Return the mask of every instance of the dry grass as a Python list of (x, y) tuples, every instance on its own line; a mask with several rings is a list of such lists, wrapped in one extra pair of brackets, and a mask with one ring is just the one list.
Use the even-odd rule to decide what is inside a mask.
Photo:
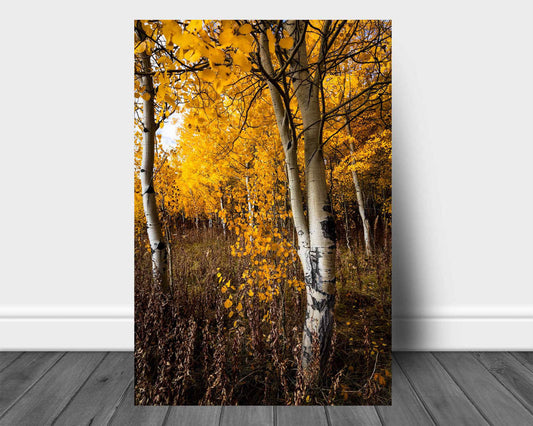
[[(247, 265), (245, 259), (232, 257), (229, 249), (231, 242), (219, 235), (215, 229), (205, 230), (187, 230), (175, 236), (172, 245), (173, 295), (167, 298), (152, 287), (149, 255), (144, 248), (136, 247), (135, 270), (135, 402), (141, 405), (216, 405), (224, 404), (263, 405), (388, 405), (391, 400), (390, 280), (391, 276), (390, 253), (377, 250), (377, 254), (370, 259), (358, 256), (346, 248), (339, 248), (337, 262), (338, 268), (337, 301), (335, 311), (336, 322), (330, 359), (320, 379), (311, 371), (303, 372), (299, 363), (304, 311), (303, 295), (288, 287), (267, 306), (255, 303), (250, 299), (244, 303), (243, 315), (234, 326), (235, 317), (228, 319), (216, 278), (219, 267), (223, 276), (237, 283)], [(268, 310), (271, 322), (261, 320)], [(137, 245), (145, 245), (139, 239)]]

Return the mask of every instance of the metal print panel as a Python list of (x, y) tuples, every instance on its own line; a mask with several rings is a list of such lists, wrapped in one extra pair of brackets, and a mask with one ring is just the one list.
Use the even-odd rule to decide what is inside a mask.
[(389, 405), (391, 396), (391, 21), (382, 20), (189, 20), (142, 20), (134, 22), (135, 226), (135, 403), (141, 405)]

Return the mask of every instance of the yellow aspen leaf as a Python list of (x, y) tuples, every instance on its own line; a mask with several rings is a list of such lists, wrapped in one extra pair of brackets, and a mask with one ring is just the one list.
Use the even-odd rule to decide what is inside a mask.
[(236, 308), (237, 312), (241, 312), (243, 308), (242, 304), (239, 302)]
[(183, 47), (183, 41), (184, 35), (182, 34), (181, 27), (179, 31), (180, 32), (173, 33), (171, 39), (172, 43), (177, 46)]
[(293, 46), (294, 42), (294, 40), (289, 36), (290, 37), (285, 37), (280, 40), (279, 42), (279, 46), (284, 49), (289, 49)]
[(229, 299), (227, 299), (224, 303), (224, 307), (227, 309), (229, 309), (233, 304), (233, 302)]
[(224, 293), (227, 291), (227, 287), (224, 286), (221, 288), (221, 292)]
[(237, 48), (241, 51), (246, 54), (250, 53), (253, 49), (253, 43), (254, 39), (251, 35), (248, 35), (244, 36), (237, 36), (233, 41), (233, 46)]
[(225, 47), (229, 46), (232, 42), (234, 38), (234, 35), (232, 30), (230, 29), (226, 29), (221, 32), (221, 33), (219, 37), (220, 46)]
[(240, 52), (236, 52), (233, 56), (233, 60), (234, 64), (238, 65), (244, 72), (248, 72), (252, 69), (251, 64), (247, 57), (247, 56)]
[(135, 54), (139, 54), (145, 52), (147, 45), (145, 41), (142, 41), (135, 49)]
[(146, 45), (146, 49), (145, 52), (147, 55), (151, 55), (152, 49), (153, 48), (155, 43), (151, 40), (145, 40)]
[(305, 400), (306, 400), (306, 403), (309, 403), (310, 401), (310, 397), (308, 394)]
[(199, 72), (198, 75), (201, 79), (207, 82), (212, 82), (214, 81), (216, 77), (216, 72), (211, 69), (207, 69)]
[(142, 95), (142, 98), (146, 101), (150, 100), (151, 97), (149, 93), (148, 92), (144, 92)]
[(224, 85), (230, 79), (231, 75), (231, 71), (229, 67), (222, 65), (217, 67), (217, 79), (221, 81)]
[(234, 314), (233, 310), (232, 312), (231, 310), (228, 315), (229, 318), (231, 318)]
[(208, 59), (214, 64), (220, 64), (224, 63), (225, 59), (225, 53), (222, 49), (213, 48), (208, 50), (207, 55)]
[(249, 289), (248, 294), (251, 298), (254, 294), (255, 293), (251, 290), (250, 291)]
[(190, 62), (195, 62), (199, 60), (202, 56), (201, 52), (198, 50), (191, 49), (186, 52), (183, 58)]
[(268, 29), (267, 32), (266, 32), (269, 43), (269, 50), (272, 55), (276, 54), (275, 53), (275, 37), (271, 29)]
[(202, 26), (202, 20), (191, 20), (187, 27), (187, 30), (191, 32), (197, 32), (201, 30)]
[(247, 23), (239, 27), (239, 33), (243, 35), (247, 35), (248, 34), (252, 31), (252, 26), (249, 24)]

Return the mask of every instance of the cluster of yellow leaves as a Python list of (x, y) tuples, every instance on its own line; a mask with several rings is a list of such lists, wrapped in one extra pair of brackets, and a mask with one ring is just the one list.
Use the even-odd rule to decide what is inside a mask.
[(374, 373), (373, 377), (372, 377), (374, 381), (378, 383), (379, 385), (384, 386), (387, 382), (387, 378), (391, 379), (392, 375), (390, 371), (386, 369), (383, 373), (378, 372)]
[[(243, 307), (242, 300), (244, 296), (243, 292), (238, 293), (236, 287), (232, 285), (230, 280), (225, 281), (222, 275), (219, 271), (217, 274), (219, 284), (221, 284), (220, 291), (227, 297), (224, 303), (224, 307), (229, 310), (228, 313), (228, 317), (231, 318), (235, 313), (242, 317), (244, 317)], [(235, 306), (233, 300), (239, 300)], [(239, 290), (242, 290), (243, 285), (239, 286)]]

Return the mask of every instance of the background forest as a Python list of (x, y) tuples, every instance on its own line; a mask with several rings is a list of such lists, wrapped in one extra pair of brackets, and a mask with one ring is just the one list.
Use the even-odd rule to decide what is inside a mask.
[[(322, 404), (373, 405), (390, 404), (391, 348), (391, 21), (171, 21), (135, 21), (135, 399), (137, 404), (177, 405), (192, 404)], [(162, 141), (160, 131), (166, 124), (177, 128), (174, 141)]]

